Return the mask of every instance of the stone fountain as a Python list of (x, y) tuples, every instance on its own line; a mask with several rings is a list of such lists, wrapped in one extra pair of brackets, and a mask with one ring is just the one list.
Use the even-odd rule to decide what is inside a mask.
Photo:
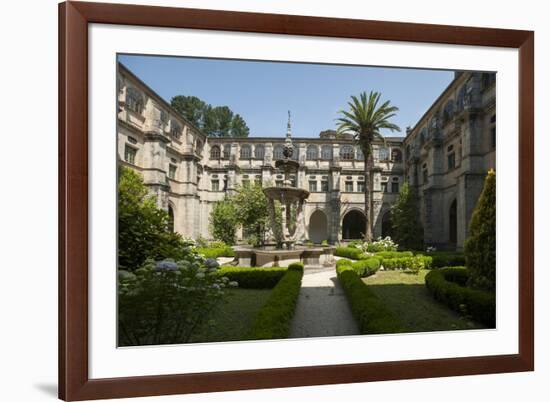
[[(310, 265), (327, 265), (333, 262), (334, 247), (304, 247), (303, 243), (307, 241), (307, 237), (304, 213), (304, 204), (310, 193), (306, 190), (293, 186), (291, 175), (297, 174), (300, 163), (292, 158), (294, 150), (291, 137), (290, 110), (283, 153), (284, 158), (275, 162), (275, 167), (284, 173), (284, 180), (281, 186), (273, 186), (262, 189), (268, 200), (268, 207), (273, 230), (273, 236), (276, 242), (275, 246), (253, 247), (234, 247), (239, 266), (259, 266), (263, 267), (276, 266), (285, 266), (294, 262), (303, 262)], [(279, 201), (283, 209), (281, 226), (276, 224), (276, 214), (275, 201)], [(292, 209), (296, 210), (296, 221), (292, 222)]]

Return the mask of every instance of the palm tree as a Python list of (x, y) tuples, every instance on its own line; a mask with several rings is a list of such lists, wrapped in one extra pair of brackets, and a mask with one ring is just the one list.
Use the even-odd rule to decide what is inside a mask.
[(366, 241), (372, 241), (372, 177), (371, 173), (373, 166), (373, 160), (372, 143), (377, 139), (381, 139), (385, 144), (385, 139), (380, 131), (383, 129), (387, 129), (391, 131), (401, 131), (398, 126), (389, 121), (399, 109), (395, 106), (391, 106), (389, 101), (385, 101), (383, 104), (379, 105), (381, 94), (378, 92), (371, 91), (367, 96), (367, 92), (362, 92), (359, 97), (351, 96), (351, 101), (348, 103), (349, 107), (349, 111), (341, 110), (339, 113), (343, 116), (337, 119), (338, 123), (337, 130), (338, 133), (351, 133), (359, 145), (364, 155), (365, 163), (365, 205), (366, 225), (364, 237)]

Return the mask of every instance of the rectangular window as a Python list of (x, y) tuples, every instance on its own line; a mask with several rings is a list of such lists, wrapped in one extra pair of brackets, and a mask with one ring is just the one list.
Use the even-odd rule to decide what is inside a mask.
[(312, 192), (317, 192), (317, 181), (309, 181), (309, 191)]
[(125, 147), (125, 152), (124, 157), (125, 161), (131, 164), (135, 164), (135, 160), (137, 152), (138, 151), (134, 148), (127, 145)]
[(254, 183), (256, 187), (257, 186), (261, 186), (262, 184), (262, 180), (260, 179), (255, 179)]
[(171, 164), (169, 164), (168, 178), (175, 179), (176, 175), (176, 166)]
[(398, 193), (399, 191), (399, 183), (397, 182), (392, 182), (391, 187), (392, 194), (393, 193)]
[(346, 181), (345, 184), (345, 191), (348, 192), (353, 192), (353, 181)]
[(381, 189), (383, 193), (387, 193), (388, 191), (388, 183), (386, 182), (382, 182), (381, 185)]
[(211, 187), (212, 191), (219, 191), (219, 180), (212, 180), (211, 183)]
[(448, 169), (449, 170), (450, 170), (454, 169), (456, 165), (455, 162), (455, 153), (453, 152), (447, 155)]
[(363, 193), (365, 190), (365, 182), (363, 181), (358, 181), (357, 184), (357, 192)]
[(242, 186), (245, 187), (250, 187), (250, 180), (248, 179), (243, 179), (242, 182)]
[(321, 181), (321, 191), (324, 192), (328, 192), (329, 190), (328, 181)]
[(428, 182), (428, 171), (429, 170), (425, 169), (423, 171), (423, 184), (427, 184)]

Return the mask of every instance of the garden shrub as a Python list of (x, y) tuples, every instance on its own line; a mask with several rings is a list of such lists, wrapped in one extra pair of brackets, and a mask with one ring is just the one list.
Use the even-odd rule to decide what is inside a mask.
[(448, 267), (435, 270), (433, 270), (426, 275), (425, 282), (428, 289), (431, 292), (435, 299), (445, 304), (452, 309), (460, 313), (465, 313), (470, 316), (475, 320), (493, 328), (495, 327), (496, 319), (495, 313), (496, 309), (496, 302), (495, 293), (488, 291), (463, 286), (468, 282), (470, 274), (469, 269), (462, 267)]
[(413, 256), (413, 252), (409, 251), (400, 251), (402, 252), (396, 251), (380, 251), (382, 252), (377, 252), (376, 251), (375, 256), (380, 258), (382, 259), (386, 259), (404, 257), (411, 257)]
[(394, 242), (389, 236), (384, 238), (380, 237), (375, 241), (371, 242), (365, 242), (361, 247), (364, 252), (368, 252), (373, 253), (385, 251), (397, 251), (399, 245)]
[(275, 267), (271, 268), (253, 267), (244, 267), (222, 266), (218, 272), (219, 275), (227, 277), (231, 281), (237, 282), (240, 288), (255, 289), (270, 289), (276, 286), (287, 271), (287, 267)]
[(221, 247), (216, 247), (196, 248), (196, 251), (201, 254), (206, 258), (230, 257), (235, 257), (234, 250), (229, 246), (223, 246)]
[(370, 258), (356, 261), (351, 264), (352, 269), (356, 272), (359, 277), (367, 277), (374, 274), (379, 270), (381, 263), (380, 259), (374, 257)]
[(365, 255), (362, 250), (358, 248), (348, 247), (336, 247), (334, 254), (334, 255), (338, 256), (357, 260), (365, 257)]
[(469, 285), (478, 288), (493, 291), (495, 290), (496, 270), (496, 174), (494, 170), (490, 170), (485, 179), (484, 187), (478, 201), (470, 222), (469, 235), (465, 242), (464, 246), (466, 259), (466, 265), (470, 271)]
[(410, 270), (414, 272), (418, 272), (422, 269), (432, 269), (432, 257), (428, 256), (418, 255), (416, 256), (403, 257), (383, 259), (382, 264), (385, 270), (404, 269)]
[(435, 252), (431, 252), (424, 254), (431, 257), (432, 257), (432, 267), (435, 268), (447, 267), (458, 266), (465, 266), (465, 257), (463, 253), (459, 252), (447, 252), (443, 251), (439, 252), (437, 251)]
[(353, 315), (362, 334), (377, 334), (402, 332), (403, 330), (400, 323), (389, 309), (385, 305), (367, 286), (352, 267), (348, 265), (344, 265), (337, 268), (337, 274), (345, 293)]
[(143, 266), (133, 272), (119, 270), (118, 275), (119, 346), (184, 343), (188, 341), (194, 332), (218, 304), (223, 296), (225, 287), (238, 285), (226, 277), (218, 275), (217, 267), (207, 268), (200, 256), (190, 256), (186, 259), (177, 262), (166, 260), (157, 263), (148, 259)]
[(341, 259), (336, 261), (336, 268), (337, 268), (341, 266), (347, 265), (352, 266), (350, 265), (354, 262), (348, 259)]
[(291, 321), (293, 317), (300, 290), (304, 267), (302, 263), (294, 263), (289, 265), (288, 270), (273, 289), (270, 296), (265, 304), (257, 314), (245, 339), (280, 339), (288, 337), (289, 334)]

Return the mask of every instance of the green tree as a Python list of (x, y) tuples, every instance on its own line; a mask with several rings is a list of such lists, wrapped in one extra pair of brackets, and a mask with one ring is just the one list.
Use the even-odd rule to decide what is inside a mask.
[(419, 250), (423, 248), (423, 228), (419, 219), (418, 214), (417, 196), (414, 188), (410, 187), (407, 181), (401, 188), (397, 201), (391, 208), (391, 221), (393, 232), (393, 238), (401, 247), (409, 249)]
[(232, 199), (226, 197), (225, 199), (216, 203), (210, 215), (210, 229), (214, 239), (222, 241), (229, 245), (235, 244), (236, 229), (239, 223), (236, 216), (235, 205)]
[(205, 116), (208, 112), (209, 106), (204, 102), (198, 98), (194, 96), (187, 96), (179, 95), (171, 98), (171, 103), (172, 107), (182, 115), (186, 119), (197, 127), (202, 128), (205, 123)]
[(373, 154), (372, 144), (377, 139), (381, 139), (385, 144), (385, 139), (380, 131), (386, 129), (392, 131), (401, 131), (398, 126), (390, 122), (398, 108), (390, 105), (390, 100), (379, 105), (381, 94), (377, 92), (371, 91), (367, 96), (367, 92), (362, 92), (359, 97), (351, 96), (351, 101), (348, 103), (349, 111), (341, 110), (339, 113), (343, 116), (337, 119), (338, 123), (337, 130), (337, 134), (351, 133), (359, 145), (364, 155), (365, 161), (365, 184), (364, 188), (365, 196), (365, 211), (366, 217), (365, 240), (369, 242), (372, 241), (372, 225), (373, 221), (372, 206), (372, 177), (371, 172), (373, 168)]
[(169, 230), (169, 217), (167, 212), (162, 210), (157, 207), (155, 196), (148, 193), (147, 189), (140, 174), (128, 168), (120, 167), (119, 171), (118, 196), (118, 258), (119, 268), (130, 271), (137, 269), (149, 258), (160, 260), (167, 258), (179, 259), (188, 252), (180, 235)]
[(172, 107), (190, 122), (203, 131), (209, 136), (218, 137), (248, 137), (249, 133), (249, 129), (243, 118), (238, 114), (234, 114), (232, 110), (227, 106), (213, 106), (194, 96), (187, 96), (180, 95), (172, 97), (171, 101)]
[(233, 201), (235, 205), (237, 220), (246, 234), (255, 236), (258, 243), (263, 242), (264, 233), (270, 226), (270, 222), (268, 204), (268, 200), (264, 193), (260, 185), (252, 185), (248, 186), (241, 186), (233, 196)]
[(248, 137), (249, 135), (249, 131), (250, 131), (243, 118), (238, 114), (236, 114), (233, 118), (231, 124), (231, 137)]
[(495, 291), (496, 269), (496, 174), (494, 170), (490, 170), (485, 179), (484, 187), (478, 201), (470, 222), (469, 235), (465, 242), (465, 251), (466, 265), (470, 272), (469, 285), (473, 287)]

